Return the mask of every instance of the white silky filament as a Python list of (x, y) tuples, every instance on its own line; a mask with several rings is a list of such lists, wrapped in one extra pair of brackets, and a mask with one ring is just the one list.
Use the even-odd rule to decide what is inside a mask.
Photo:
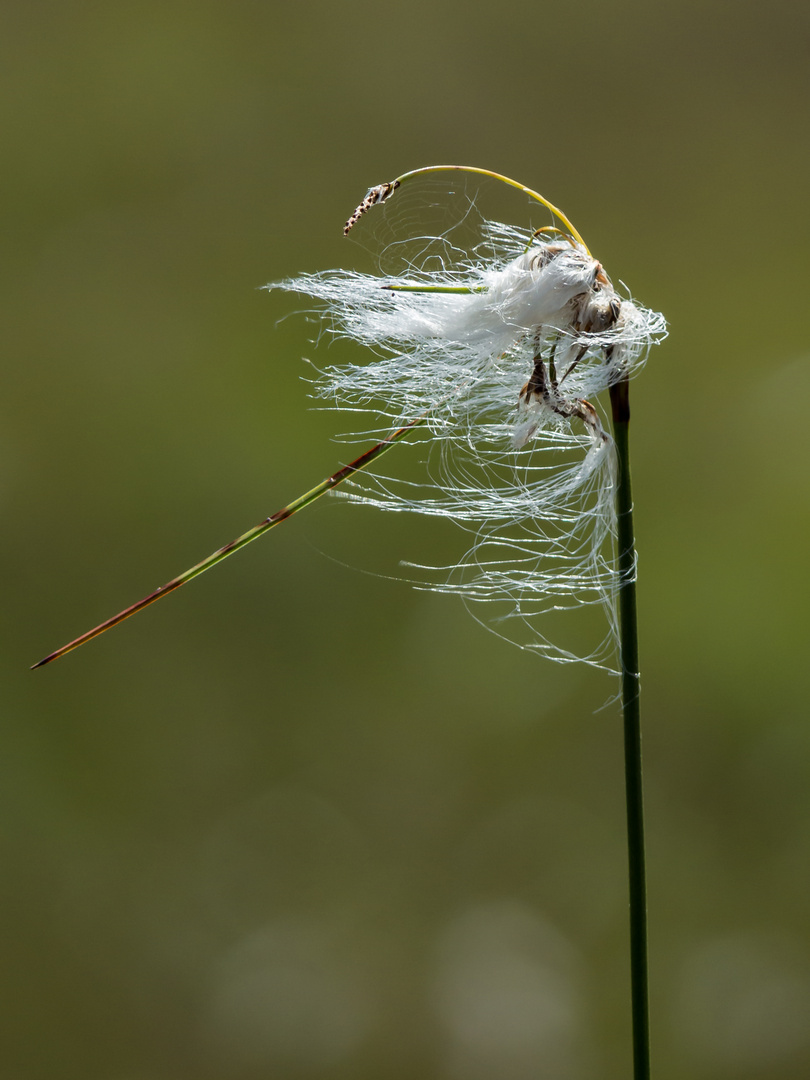
[[(403, 275), (379, 277), (341, 270), (304, 275), (272, 286), (316, 298), (331, 334), (354, 339), (375, 352), (368, 364), (327, 367), (316, 390), (340, 408), (373, 412), (386, 418), (368, 436), (428, 413), (427, 425), (439, 464), (419, 485), (378, 474), (360, 474), (344, 497), (378, 507), (453, 519), (476, 533), (468, 555), (451, 567), (420, 567), (421, 587), (461, 595), (468, 603), (493, 605), (499, 634), (559, 662), (580, 660), (612, 670), (615, 663), (617, 572), (614, 564), (616, 451), (589, 399), (634, 373), (644, 361), (651, 344), (666, 335), (665, 319), (618, 295), (598, 262), (568, 238), (538, 242), (532, 234), (490, 221), (484, 224), (484, 245), (495, 257), (468, 260), (453, 268), (410, 264)], [(604, 639), (584, 656), (548, 639), (549, 614), (584, 604), (603, 605), (609, 625)]]

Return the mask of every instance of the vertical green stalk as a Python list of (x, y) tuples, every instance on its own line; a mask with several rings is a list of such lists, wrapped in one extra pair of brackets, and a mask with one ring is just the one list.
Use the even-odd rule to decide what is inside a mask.
[(639, 698), (640, 685), (636, 601), (636, 565), (629, 451), (629, 383), (624, 379), (610, 390), (614, 435), (618, 459), (618, 479), (616, 497), (618, 543), (620, 640), (629, 870), (631, 993), (633, 1038), (634, 1080), (650, 1080), (646, 888), (643, 807), (641, 734)]

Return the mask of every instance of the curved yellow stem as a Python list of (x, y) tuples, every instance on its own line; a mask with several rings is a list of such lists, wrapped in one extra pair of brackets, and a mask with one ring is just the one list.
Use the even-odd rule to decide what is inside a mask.
[(582, 237), (564, 213), (543, 196), (537, 192), (502, 174), (483, 168), (471, 166), (449, 165), (438, 165), (424, 167), (410, 171), (400, 176), (390, 185), (392, 190), (413, 177), (439, 171), (457, 171), (473, 173), (495, 179), (521, 191), (542, 204), (554, 214), (576, 241), (582, 246), (586, 253), (590, 256), (590, 252)]

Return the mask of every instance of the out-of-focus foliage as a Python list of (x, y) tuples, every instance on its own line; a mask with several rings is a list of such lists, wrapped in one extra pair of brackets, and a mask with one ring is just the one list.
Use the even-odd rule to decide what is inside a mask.
[[(808, 620), (808, 473), (804, 408), (810, 381), (805, 332), (807, 10), (797, 3), (553, 5), (253, 3), (24, 4), (16, 0), (3, 15), (1, 74), (4, 376), (0, 428), (3, 595), (2, 908), (3, 1074), (19, 1080), (194, 1080), (611, 1077), (629, 1072), (627, 941), (620, 722), (615, 705), (595, 713), (615, 688), (596, 672), (541, 663), (488, 635), (450, 598), (416, 593), (394, 580), (400, 559), (450, 557), (458, 536), (329, 499), (153, 610), (41, 673), (26, 666), (247, 528), (345, 461), (340, 416), (309, 410), (301, 355), (316, 357), (312, 330), (289, 298), (256, 290), (262, 283), (363, 258), (340, 227), (368, 186), (432, 161), (477, 163), (522, 179), (565, 208), (611, 274), (670, 320), (671, 336), (633, 388), (650, 883), (653, 1038), (657, 1078), (805, 1078), (810, 1064)], [(348, 345), (333, 345), (328, 361), (359, 358)]]

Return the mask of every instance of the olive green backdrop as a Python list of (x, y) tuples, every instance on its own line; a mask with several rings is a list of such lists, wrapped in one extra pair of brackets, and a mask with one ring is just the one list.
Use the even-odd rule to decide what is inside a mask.
[(808, 719), (807, 167), (808, 9), (798, 2), (430, 3), (224, 2), (18, 3), (2, 15), (3, 394), (0, 403), (0, 496), (2, 500), (2, 1075), (21, 1080), (431, 1080), (613, 1079), (630, 1071), (621, 723), (610, 679), (589, 669), (545, 664), (484, 632), (452, 598), (421, 593), (385, 577), (424, 542), (425, 523), (326, 500), (177, 595), (49, 669), (30, 673), (27, 665), (233, 538), (346, 461), (341, 416), (311, 410), (301, 357), (359, 359), (352, 347), (316, 354), (312, 326), (294, 317), (295, 298), (257, 291), (266, 281), (352, 262), (340, 225), (368, 187), (422, 164), (450, 161), (489, 166), (541, 190), (569, 213), (609, 272), (669, 319), (672, 333), (633, 388), (650, 888), (653, 1054), (657, 1080), (797, 1080), (810, 1072), (810, 725)]

